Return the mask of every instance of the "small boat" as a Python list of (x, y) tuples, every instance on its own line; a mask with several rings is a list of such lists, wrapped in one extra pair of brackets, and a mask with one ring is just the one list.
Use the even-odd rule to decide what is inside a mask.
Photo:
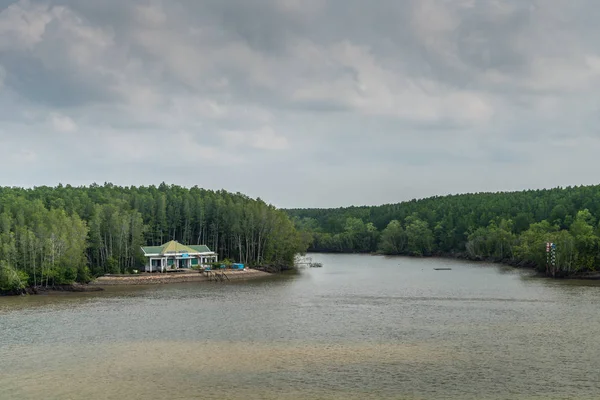
[(323, 266), (322, 263), (312, 263), (308, 266), (310, 266), (310, 268), (321, 268)]
[(434, 270), (451, 270), (451, 268), (434, 268)]

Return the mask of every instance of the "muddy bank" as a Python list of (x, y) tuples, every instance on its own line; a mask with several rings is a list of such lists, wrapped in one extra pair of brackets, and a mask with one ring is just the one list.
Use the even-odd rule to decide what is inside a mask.
[(532, 262), (522, 261), (518, 261), (513, 259), (507, 258), (495, 258), (491, 257), (471, 256), (466, 253), (441, 253), (437, 254), (434, 254), (433, 257), (446, 258), (457, 259), (475, 262), (483, 262), (501, 264), (517, 268), (528, 269), (536, 269), (536, 264)]
[(448, 258), (464, 260), (475, 262), (483, 262), (500, 264), (520, 269), (525, 269), (532, 270), (537, 276), (542, 277), (556, 279), (583, 280), (600, 280), (600, 271), (584, 271), (568, 273), (561, 271), (555, 276), (549, 276), (544, 272), (537, 269), (536, 263), (528, 261), (523, 261), (507, 258), (497, 258), (489, 257), (471, 256), (465, 253), (453, 253), (449, 254), (437, 254), (433, 257)]
[[(135, 285), (158, 284), (178, 283), (189, 282), (209, 282), (212, 278), (208, 275), (194, 271), (179, 273), (144, 273), (136, 275), (110, 275), (97, 278), (92, 284), (97, 286), (110, 285)], [(225, 281), (230, 280), (241, 280), (262, 278), (272, 276), (271, 273), (250, 269), (241, 271), (231, 271), (217, 272), (220, 274), (222, 273), (226, 275)]]
[(0, 296), (10, 296), (27, 295), (46, 294), (56, 292), (92, 292), (103, 291), (104, 289), (95, 285), (91, 284), (83, 284), (73, 283), (75, 284), (63, 285), (43, 286), (27, 287), (23, 289), (18, 290), (6, 291), (0, 291)]

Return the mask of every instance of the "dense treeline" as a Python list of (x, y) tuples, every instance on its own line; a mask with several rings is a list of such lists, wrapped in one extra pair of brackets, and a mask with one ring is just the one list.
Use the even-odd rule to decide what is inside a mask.
[[(600, 270), (600, 228), (598, 224), (600, 215), (600, 186), (582, 186), (541, 190), (532, 190), (520, 192), (486, 193), (445, 196), (372, 207), (353, 207), (333, 209), (293, 209), (288, 211), (299, 230), (312, 234), (313, 239), (308, 251), (343, 252), (378, 252), (391, 255), (458, 255), (476, 259), (490, 259), (524, 265), (534, 266), (552, 276), (563, 276)], [(556, 261), (554, 265), (547, 265), (546, 242), (556, 243)]]
[(144, 262), (140, 247), (144, 245), (159, 245), (169, 240), (176, 240), (186, 244), (206, 244), (222, 258), (234, 259), (247, 264), (291, 265), (296, 253), (305, 251), (308, 244), (307, 238), (298, 232), (285, 212), (278, 210), (259, 199), (255, 200), (241, 194), (165, 185), (141, 187), (121, 187), (110, 184), (81, 187), (61, 186), (29, 189), (0, 187), (0, 290), (17, 290), (27, 285), (50, 285), (89, 281), (91, 276), (106, 273), (124, 273), (140, 267)]

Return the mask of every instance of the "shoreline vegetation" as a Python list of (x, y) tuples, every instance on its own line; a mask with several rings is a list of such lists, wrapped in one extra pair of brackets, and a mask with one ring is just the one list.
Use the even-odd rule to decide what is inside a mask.
[(600, 185), (596, 185), (513, 192), (482, 193), (440, 196), (394, 204), (326, 209), (286, 209), (298, 230), (312, 238), (308, 251), (332, 253), (376, 253), (385, 255), (426, 256), (437, 256), (477, 261), (499, 262), (518, 268), (531, 268), (545, 276), (558, 279), (566, 278), (597, 279), (600, 273)]
[[(151, 273), (129, 274), (111, 274), (99, 277), (87, 283), (77, 283), (49, 286), (48, 287), (42, 286), (34, 287), (30, 286), (14, 291), (0, 291), (0, 296), (25, 295), (47, 294), (65, 292), (96, 292), (105, 290), (104, 288), (108, 286), (127, 286), (150, 285), (180, 283), (197, 282), (208, 282), (215, 281), (216, 277), (197, 271), (191, 270), (182, 272), (170, 273)], [(274, 276), (274, 272), (267, 272), (256, 269), (246, 269), (237, 271), (233, 270), (217, 271), (222, 277), (219, 281), (223, 282), (262, 279)]]
[(161, 244), (168, 240), (207, 245), (216, 252), (221, 260), (234, 260), (252, 268), (264, 265), (293, 266), (295, 255), (310, 252), (348, 253), (377, 253), (386, 255), (439, 256), (469, 260), (499, 262), (519, 268), (533, 268), (539, 273), (552, 278), (596, 278), (600, 272), (600, 185), (511, 192), (466, 194), (433, 197), (394, 204), (330, 209), (298, 209), (280, 210), (258, 198), (252, 199), (242, 194), (183, 187), (163, 183), (158, 186), (123, 187), (108, 184), (76, 187), (69, 186), (24, 188), (0, 187), (0, 293), (35, 293), (50, 290), (87, 290), (85, 285), (104, 275), (128, 274), (141, 269), (145, 262), (140, 246)]
[(533, 262), (507, 258), (501, 259), (493, 257), (471, 256), (465, 253), (460, 254), (438, 255), (432, 255), (434, 257), (463, 260), (473, 262), (478, 262), (495, 264), (499, 264), (517, 269), (528, 270), (534, 271), (538, 277), (547, 277), (556, 279), (585, 280), (600, 280), (600, 271), (589, 270), (585, 271), (578, 271), (568, 274), (564, 274), (552, 276), (545, 273), (545, 271), (538, 269), (535, 263)]
[(287, 214), (258, 198), (253, 199), (240, 193), (207, 190), (197, 187), (187, 188), (163, 183), (157, 186), (122, 187), (107, 183), (103, 185), (39, 187), (29, 189), (14, 187), (0, 187), (0, 293), (33, 293), (53, 288), (83, 290), (76, 284), (86, 284), (101, 276), (109, 274), (130, 274), (141, 269), (146, 262), (141, 250), (141, 246), (157, 246), (171, 239), (184, 243), (206, 245), (218, 254), (220, 260), (234, 260), (249, 267), (265, 265), (293, 266), (296, 254), (305, 253), (311, 238), (296, 229)]

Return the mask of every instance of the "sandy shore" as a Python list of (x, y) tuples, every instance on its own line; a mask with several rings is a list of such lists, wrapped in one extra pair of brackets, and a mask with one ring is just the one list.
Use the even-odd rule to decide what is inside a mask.
[[(144, 273), (137, 275), (112, 275), (100, 277), (90, 283), (93, 285), (127, 285), (150, 284), (160, 284), (190, 282), (198, 282), (209, 281), (209, 277), (196, 271), (189, 272), (167, 273)], [(272, 274), (256, 270), (249, 269), (241, 271), (225, 271), (224, 274), (231, 280), (240, 280), (262, 278), (272, 276)]]

